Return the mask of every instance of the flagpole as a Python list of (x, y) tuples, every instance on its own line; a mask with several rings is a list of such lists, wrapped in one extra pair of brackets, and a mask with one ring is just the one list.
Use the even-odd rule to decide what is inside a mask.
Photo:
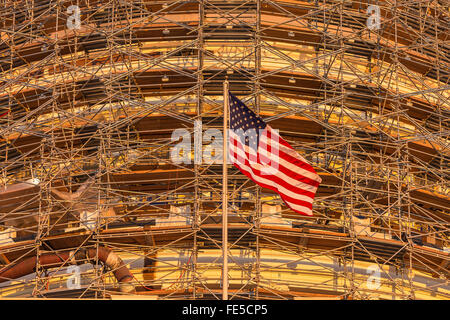
[(222, 234), (223, 260), (222, 283), (223, 290), (222, 295), (222, 300), (228, 300), (228, 195), (227, 197), (228, 189), (227, 164), (228, 152), (227, 148), (228, 138), (228, 121), (229, 99), (229, 85), (227, 77), (223, 85), (224, 95), (223, 125), (223, 183), (222, 206)]

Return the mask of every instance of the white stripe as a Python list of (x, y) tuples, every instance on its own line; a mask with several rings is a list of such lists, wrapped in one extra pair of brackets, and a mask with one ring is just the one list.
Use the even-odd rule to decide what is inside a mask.
[[(306, 207), (296, 204), (293, 203), (282, 197), (284, 195), (281, 191), (280, 194), (281, 195), (283, 200), (287, 205), (293, 209), (306, 214), (308, 215), (312, 215), (312, 210)], [(256, 182), (257, 180), (251, 172), (249, 172), (252, 177)], [(245, 166), (241, 169), (247, 171), (245, 168)]]
[[(267, 145), (271, 146), (272, 148), (276, 148), (285, 153), (305, 163), (310, 166), (309, 162), (305, 159), (297, 152), (293, 149), (287, 147), (279, 143), (281, 137), (269, 126), (266, 127), (271, 131), (271, 135), (278, 137), (275, 139), (270, 138), (270, 144), (266, 143), (268, 138), (266, 134), (261, 135), (260, 140)], [(321, 179), (319, 175), (313, 173), (300, 167), (294, 166), (294, 168), (299, 168), (294, 171), (297, 171), (303, 176), (311, 179), (321, 183)], [(284, 165), (286, 168), (290, 169), (288, 166)], [(292, 166), (290, 162), (286, 162)]]
[[(279, 156), (278, 163), (284, 167), (305, 177), (318, 182), (321, 183), (322, 180), (319, 175), (304, 169), (298, 166), (293, 165), (293, 164)], [(288, 148), (278, 143), (277, 141), (271, 140), (272, 144), (268, 144), (273, 148), (278, 148), (282, 151), (299, 160), (309, 165), (307, 161), (302, 158), (295, 150)], [(257, 153), (253, 149), (246, 146), (246, 151), (248, 152), (256, 157)], [(233, 137), (236, 141), (241, 141), (238, 135), (237, 136), (232, 130), (230, 133), (230, 138)], [(264, 142), (267, 146), (267, 137), (265, 137)], [(261, 136), (264, 137), (264, 135)]]
[[(278, 170), (277, 174), (276, 175), (291, 185), (305, 190), (310, 192), (315, 193), (317, 189), (317, 187), (294, 179), (282, 172)], [(233, 145), (232, 143), (230, 146), (230, 150), (232, 150), (244, 159), (248, 160), (251, 165), (251, 167), (253, 167), (257, 170), (263, 171), (263, 170), (265, 166), (261, 165), (261, 164), (254, 161), (250, 161), (247, 156), (241, 148)], [(279, 165), (287, 161), (283, 161), (280, 157), (280, 161)], [(247, 146), (245, 146), (246, 150), (252, 149)]]
[[(280, 191), (280, 193), (287, 195), (292, 198), (304, 201), (311, 203), (313, 203), (312, 199), (308, 197), (305, 197), (309, 200), (303, 200), (304, 195), (299, 195), (295, 193), (294, 193), (282, 186), (271, 180), (266, 179), (254, 174), (250, 168), (244, 164), (237, 163), (237, 159), (235, 159), (232, 155), (230, 156), (236, 160), (235, 162), (241, 167), (241, 168), (249, 173), (256, 182), (259, 182), (273, 187)], [(308, 214), (313, 212), (308, 208), (300, 205), (290, 203), (290, 205), (300, 208), (295, 210), (297, 210)]]
[(299, 205), (292, 203), (287, 200), (283, 199), (291, 208), (303, 213), (304, 213), (309, 216), (312, 216), (313, 214), (312, 210), (309, 209)]
[[(280, 171), (278, 171), (276, 175), (281, 179), (290, 185), (310, 192), (315, 193), (317, 189), (317, 187), (310, 185), (294, 179), (288, 176), (284, 173)], [(246, 156), (244, 152), (241, 148), (237, 147), (235, 153), (237, 153), (243, 159), (250, 161)], [(251, 164), (250, 168), (258, 170), (262, 171), (260, 170), (265, 167), (260, 164), (255, 162), (251, 162), (250, 165)], [(311, 197), (303, 195), (300, 196), (305, 197), (309, 199), (313, 199)], [(239, 157), (236, 161), (237, 164), (241, 165), (241, 162), (237, 162), (239, 159)], [(309, 201), (311, 200), (299, 199), (305, 201)], [(237, 158), (232, 155), (231, 156), (236, 159)]]

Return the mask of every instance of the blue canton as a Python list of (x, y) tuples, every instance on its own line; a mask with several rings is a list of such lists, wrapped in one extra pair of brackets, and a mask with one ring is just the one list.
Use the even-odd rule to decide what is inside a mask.
[[(257, 147), (259, 143), (259, 135), (262, 130), (266, 128), (267, 124), (251, 110), (241, 101), (229, 92), (230, 108), (230, 128), (237, 133), (238, 130), (242, 129), (244, 133), (250, 130), (254, 129), (257, 136), (250, 135), (245, 137), (245, 144), (248, 146), (253, 146)], [(256, 138), (256, 143), (257, 144), (253, 145), (254, 141), (252, 140)], [(241, 141), (243, 140), (241, 136)]]

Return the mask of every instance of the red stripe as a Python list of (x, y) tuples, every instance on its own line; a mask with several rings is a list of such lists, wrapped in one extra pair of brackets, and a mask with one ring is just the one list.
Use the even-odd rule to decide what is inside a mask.
[(282, 199), (289, 208), (298, 213), (304, 215), (311, 216), (311, 215), (293, 208), (293, 207), (290, 206), (288, 202), (292, 202), (292, 203), (304, 206), (312, 210), (312, 203), (307, 203), (306, 201), (306, 205), (297, 202), (301, 200), (293, 199), (283, 193), (282, 193), (276, 188), (269, 185), (267, 185), (263, 183), (254, 181), (252, 175), (244, 169), (235, 163), (233, 163), (235, 167), (236, 167), (245, 175), (253, 181), (262, 187), (269, 189), (276, 192), (280, 195)]
[[(318, 187), (320, 183), (310, 178), (304, 176), (297, 172), (293, 171), (279, 163), (280, 171), (293, 178), (302, 182), (313, 186)], [(303, 165), (301, 165), (305, 163), (304, 162), (285, 153), (281, 150), (278, 150), (278, 157), (288, 162), (297, 167), (304, 169)], [(270, 159), (268, 158), (260, 152), (258, 152), (258, 156), (266, 163), (270, 163)], [(265, 143), (260, 141), (259, 147), (260, 146), (264, 148), (268, 148)], [(311, 166), (312, 171), (307, 169), (307, 171), (317, 174)], [(268, 150), (269, 155), (272, 150), (276, 150), (275, 148), (270, 148), (272, 149)], [(307, 162), (306, 165), (310, 166)]]
[(0, 118), (8, 114), (10, 112), (8, 111), (2, 114), (0, 114)]
[[(309, 171), (315, 174), (316, 174), (316, 172), (312, 166), (305, 162), (304, 162), (297, 158), (295, 158), (287, 154), (285, 155), (289, 157), (292, 159), (296, 159), (301, 165), (298, 166), (302, 168), (303, 169)], [(278, 141), (280, 145), (282, 145), (296, 152), (288, 142), (287, 142), (280, 136), (271, 130), (270, 126), (267, 126), (266, 129), (267, 131), (267, 128), (270, 128), (270, 133), (278, 136), (279, 141)], [(288, 161), (291, 162), (291, 160)]]
[[(260, 138), (259, 145), (257, 154), (257, 162), (261, 164), (263, 161), (268, 164), (272, 160), (260, 153), (259, 151), (259, 147), (265, 148), (269, 154), (278, 151), (279, 157), (295, 166), (312, 173), (318, 176), (316, 172), (313, 167), (306, 162), (302, 161), (296, 157), (292, 156), (277, 148), (267, 144)], [(306, 177), (295, 171), (282, 165), (281, 163), (278, 163), (280, 168), (282, 168), (280, 171), (291, 177), (304, 183), (313, 186), (318, 187), (321, 183), (310, 178)], [(269, 131), (267, 137), (271, 141), (275, 141), (271, 139), (272, 131)], [(292, 151), (296, 153), (296, 151), (285, 142), (289, 147)], [(240, 148), (243, 148), (242, 144), (240, 144)], [(241, 141), (236, 141), (239, 143)], [(231, 137), (233, 140), (236, 140)], [(277, 135), (280, 139), (279, 135)], [(249, 155), (246, 156), (249, 157)]]
[[(293, 186), (282, 179), (275, 175), (261, 175), (261, 171), (256, 169), (251, 166), (248, 159), (244, 159), (244, 164), (249, 167), (256, 176), (275, 182), (278, 185), (282, 186), (290, 191), (294, 193), (300, 194), (311, 198), (310, 202), (293, 198), (285, 194), (283, 194), (291, 200), (288, 200), (298, 205), (307, 206), (304, 204), (312, 205), (312, 202), (315, 196), (315, 192), (306, 191), (306, 190)], [(272, 187), (268, 188), (281, 194), (282, 192), (278, 188)], [(267, 186), (266, 184), (260, 182), (256, 182), (256, 183)], [(238, 168), (244, 170), (246, 169), (240, 168)], [(234, 159), (236, 157), (233, 155)], [(251, 176), (249, 178), (253, 179)], [(313, 207), (308, 207), (311, 208)]]
[[(293, 192), (307, 196), (313, 199), (316, 193), (309, 191), (305, 190), (299, 187), (296, 187), (275, 175), (270, 175), (264, 174), (259, 170), (254, 168), (250, 165), (249, 160), (250, 154), (244, 150), (242, 144), (238, 141), (230, 137), (230, 140), (235, 143), (236, 143), (235, 147), (238, 148), (246, 154), (246, 158), (244, 162), (247, 166), (251, 168), (254, 173), (259, 176), (266, 179), (271, 180), (280, 185), (281, 185), (287, 189), (291, 190)], [(295, 173), (288, 169), (283, 170), (279, 170), (289, 176), (291, 176)], [(302, 181), (314, 187), (318, 187), (318, 182), (311, 180), (316, 184), (314, 185), (310, 184), (304, 181)], [(283, 168), (285, 167), (279, 164), (279, 168)], [(233, 158), (238, 158), (237, 153)], [(256, 162), (260, 164), (259, 159)], [(306, 180), (307, 178), (302, 177)]]
[[(307, 201), (305, 201), (293, 198), (281, 192), (275, 187), (266, 184), (261, 182), (257, 182), (255, 181), (257, 184), (263, 187), (274, 191), (278, 193), (282, 198), (287, 200), (289, 202), (302, 206), (309, 208), (307, 209), (312, 209), (312, 199), (311, 202)], [(234, 165), (238, 167), (239, 171), (240, 170), (248, 177), (253, 180), (253, 179), (251, 175), (248, 171), (236, 164)]]

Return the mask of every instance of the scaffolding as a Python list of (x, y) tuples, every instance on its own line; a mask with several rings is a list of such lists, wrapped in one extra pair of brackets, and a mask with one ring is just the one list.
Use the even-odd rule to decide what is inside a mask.
[[(155, 299), (222, 299), (222, 162), (206, 161), (219, 137), (209, 135), (222, 128), (223, 82), (228, 77), (231, 92), (247, 104), (313, 165), (322, 179), (313, 208), (314, 217), (299, 216), (285, 206), (277, 194), (257, 186), (232, 166), (228, 165), (228, 278), (230, 299), (450, 299), (449, 215), (450, 23), (449, 1), (431, 0), (347, 1), (244, 0), (240, 1), (193, 0), (163, 1), (135, 0), (1, 0), (0, 83), (0, 297), (71, 298), (113, 299), (125, 294)], [(123, 265), (107, 263), (98, 253), (106, 248), (116, 254), (132, 274), (132, 291), (122, 290), (123, 280), (115, 274)], [(3, 276), (26, 260), (34, 267), (16, 279)], [(177, 154), (185, 161), (173, 162), (173, 149), (182, 141), (195, 145)], [(173, 139), (176, 128), (184, 135)]]

